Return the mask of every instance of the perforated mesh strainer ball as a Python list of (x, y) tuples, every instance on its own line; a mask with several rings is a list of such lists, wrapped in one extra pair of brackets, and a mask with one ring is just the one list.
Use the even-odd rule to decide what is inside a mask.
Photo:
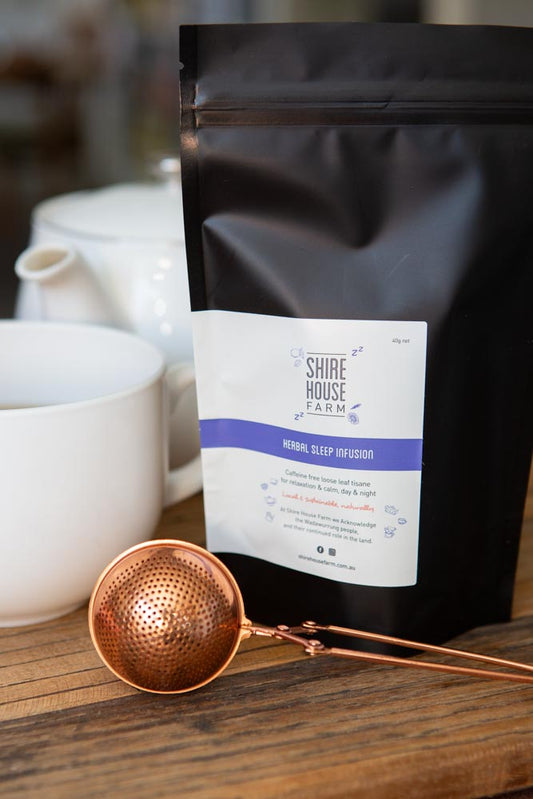
[(132, 548), (113, 561), (101, 577), (91, 600), (90, 624), (93, 640), (100, 655), (109, 668), (125, 681), (144, 690), (163, 692), (185, 691), (202, 685), (212, 679), (231, 659), (241, 640), (241, 625), (244, 620), (244, 610), (240, 592), (232, 576), (219, 561), (214, 566), (207, 552), (192, 545), (177, 547), (175, 542), (160, 541)]
[[(159, 693), (180, 693), (199, 688), (217, 677), (229, 664), (243, 639), (253, 635), (263, 635), (282, 639), (302, 646), (311, 655), (326, 654), (384, 664), (405, 666), (466, 675), (533, 683), (533, 666), (493, 657), (341, 627), (305, 622), (295, 629), (283, 625), (273, 628), (253, 624), (245, 616), (243, 600), (236, 581), (223, 563), (203, 548), (177, 540), (157, 540), (137, 545), (124, 552), (109, 564), (96, 583), (89, 605), (89, 628), (95, 648), (108, 668), (122, 680), (139, 689)], [(458, 666), (324, 646), (320, 641), (303, 637), (319, 630), (470, 659), (519, 670), (519, 674)]]

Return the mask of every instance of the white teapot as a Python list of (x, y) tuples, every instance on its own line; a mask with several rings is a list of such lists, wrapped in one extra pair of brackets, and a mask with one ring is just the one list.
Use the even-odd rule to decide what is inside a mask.
[(151, 184), (121, 184), (101, 189), (75, 192), (46, 200), (38, 205), (33, 211), (30, 247), (17, 259), (16, 272), (22, 281), (17, 298), (15, 314), (18, 318), (104, 323), (133, 331), (148, 339), (163, 351), (169, 362), (192, 359), (192, 340), (183, 223), (179, 159), (167, 157), (159, 162), (160, 173), (167, 179)]
[[(158, 347), (163, 353), (168, 364), (193, 361), (191, 317), (184, 236), (179, 159), (168, 156), (158, 161), (159, 182), (120, 184), (100, 189), (74, 192), (43, 201), (33, 210), (30, 245), (17, 259), (15, 270), (20, 280), (14, 315), (19, 319), (86, 322), (118, 327), (138, 334)], [(199, 449), (196, 396), (181, 398), (171, 417), (170, 459), (173, 466), (188, 461)]]

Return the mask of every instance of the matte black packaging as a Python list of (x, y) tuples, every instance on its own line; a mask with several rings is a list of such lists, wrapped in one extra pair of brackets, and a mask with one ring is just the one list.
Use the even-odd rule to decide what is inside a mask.
[(533, 407), (532, 376), (533, 149), (533, 30), (515, 28), (343, 23), (184, 26), (181, 30), (181, 149), (186, 235), (192, 308), (314, 319), (426, 320), (428, 327), (417, 584), (392, 588), (348, 584), (290, 569), (250, 556), (217, 552), (233, 572), (243, 592), (247, 614), (257, 622), (295, 624), (307, 618), (434, 642), (445, 640), (473, 626), (509, 619), (522, 516), (531, 456)]

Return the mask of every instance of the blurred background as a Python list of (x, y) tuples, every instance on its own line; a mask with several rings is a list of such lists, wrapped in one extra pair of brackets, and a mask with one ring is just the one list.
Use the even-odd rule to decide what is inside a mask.
[(76, 190), (141, 180), (147, 177), (146, 165), (153, 153), (178, 151), (178, 28), (181, 23), (307, 21), (330, 20), (496, 24), (533, 26), (533, 0), (0, 0), (0, 317), (12, 317), (17, 287), (13, 266), (16, 256), (28, 244), (32, 209), (41, 199)]

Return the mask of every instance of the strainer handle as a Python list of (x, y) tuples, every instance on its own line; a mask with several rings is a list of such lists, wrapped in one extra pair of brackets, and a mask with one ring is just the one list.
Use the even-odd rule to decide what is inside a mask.
[[(340, 657), (357, 659), (357, 660), (385, 665), (392, 665), (422, 669), (444, 673), (515, 682), (533, 684), (533, 675), (522, 673), (514, 673), (499, 671), (494, 671), (487, 669), (471, 668), (432, 662), (412, 660), (408, 658), (404, 658), (357, 651), (333, 647), (329, 648), (324, 647), (324, 649), (309, 654), (327, 654)], [(513, 664), (513, 668), (521, 668), (523, 664)]]
[(439, 645), (422, 643), (383, 634), (374, 633), (333, 625), (321, 625), (312, 621), (306, 621), (298, 628), (294, 628), (292, 632), (306, 632), (310, 634), (319, 631), (359, 638), (365, 640), (370, 640), (430, 652), (487, 663), (498, 666), (517, 669), (533, 674), (533, 665), (492, 656), (475, 653)]
[[(328, 655), (384, 665), (392, 665), (468, 676), (533, 684), (533, 666), (505, 659), (434, 645), (415, 642), (389, 636), (330, 625), (320, 625), (314, 622), (305, 622), (299, 627), (291, 628), (283, 625), (273, 628), (253, 626), (249, 629), (251, 634), (270, 636), (300, 645), (311, 656)], [(356, 650), (351, 650), (335, 647), (326, 647), (320, 640), (303, 638), (301, 634), (309, 634), (316, 631), (321, 631), (383, 642), (433, 652), (484, 662), (529, 673), (513, 673), (432, 662)]]

